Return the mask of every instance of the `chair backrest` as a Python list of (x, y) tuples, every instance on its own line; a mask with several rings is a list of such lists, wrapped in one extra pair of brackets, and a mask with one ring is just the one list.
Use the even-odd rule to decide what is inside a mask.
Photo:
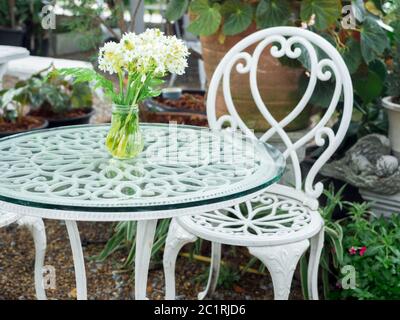
[[(302, 190), (302, 177), (297, 149), (315, 139), (317, 146), (323, 146), (327, 143), (326, 149), (319, 157), (310, 170), (305, 179), (304, 190), (307, 195), (315, 199), (319, 197), (323, 191), (323, 186), (321, 182), (314, 184), (314, 180), (318, 172), (339, 146), (345, 135), (351, 119), (353, 103), (353, 92), (351, 78), (345, 63), (338, 51), (327, 41), (319, 35), (304, 29), (293, 27), (274, 27), (256, 32), (246, 37), (229, 50), (219, 64), (214, 73), (209, 86), (207, 101), (207, 113), (209, 124), (212, 129), (220, 129), (227, 122), (233, 127), (240, 130), (249, 137), (256, 138), (254, 132), (244, 123), (235, 107), (230, 86), (230, 80), (232, 69), (236, 64), (236, 71), (242, 74), (249, 74), (250, 89), (252, 97), (259, 111), (271, 127), (257, 139), (266, 142), (277, 133), (285, 144), (284, 157), (290, 158), (294, 171), (295, 189)], [(306, 50), (310, 65), (308, 85), (303, 96), (289, 114), (279, 122), (274, 118), (263, 101), (257, 86), (257, 70), (260, 56), (267, 47), (274, 58), (286, 57), (296, 60), (302, 54), (302, 50)], [(331, 81), (335, 82), (331, 100), (320, 120), (317, 124), (307, 130), (305, 134), (294, 143), (290, 138), (284, 128), (290, 123), (304, 110), (311, 98), (318, 81)], [(338, 129), (334, 132), (327, 124), (337, 107), (339, 100), (343, 106), (342, 115)], [(216, 110), (216, 103), (219, 85), (222, 85), (223, 94), (228, 114), (223, 115), (218, 118)], [(317, 47), (319, 52), (323, 51), (326, 56), (318, 61)], [(257, 44), (252, 54), (245, 51), (248, 47)]]

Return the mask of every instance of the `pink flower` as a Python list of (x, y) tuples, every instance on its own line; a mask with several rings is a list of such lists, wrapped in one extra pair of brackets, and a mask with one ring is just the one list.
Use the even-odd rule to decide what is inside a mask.
[(361, 247), (359, 251), (359, 255), (362, 256), (364, 255), (367, 249), (367, 248), (368, 247), (364, 246), (362, 247)]
[(357, 249), (356, 248), (352, 246), (348, 251), (350, 255), (355, 255), (357, 253)]

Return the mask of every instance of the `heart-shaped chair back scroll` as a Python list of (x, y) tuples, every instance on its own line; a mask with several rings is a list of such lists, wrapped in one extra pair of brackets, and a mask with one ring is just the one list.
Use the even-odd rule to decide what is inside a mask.
[[(319, 35), (304, 29), (293, 27), (275, 27), (258, 31), (246, 37), (230, 49), (221, 61), (215, 71), (210, 83), (207, 99), (207, 115), (210, 127), (214, 129), (220, 129), (228, 123), (230, 127), (241, 130), (244, 134), (252, 138), (257, 138), (253, 130), (247, 126), (238, 113), (233, 100), (230, 83), (231, 73), (236, 72), (249, 75), (250, 88), (253, 99), (259, 111), (271, 127), (263, 135), (257, 135), (259, 140), (266, 142), (277, 133), (286, 146), (284, 153), (285, 158), (290, 158), (293, 167), (295, 180), (294, 185), (297, 190), (301, 190), (303, 186), (305, 193), (310, 197), (317, 199), (323, 191), (323, 186), (321, 182), (314, 184), (315, 177), (321, 168), (325, 164), (340, 145), (348, 129), (351, 119), (353, 103), (353, 92), (351, 78), (345, 63), (338, 51), (327, 41)], [(271, 55), (276, 58), (286, 57), (290, 59), (297, 59), (301, 56), (308, 58), (309, 72), (308, 70), (309, 82), (302, 97), (287, 116), (279, 121), (274, 118), (261, 97), (257, 83), (257, 70), (260, 58), (264, 50), (270, 50)], [(318, 123), (309, 128), (301, 138), (294, 142), (290, 138), (285, 129), (307, 107), (319, 81), (324, 82), (329, 81), (333, 82), (331, 99)], [(311, 168), (304, 181), (304, 186), (297, 150), (313, 140), (319, 147), (327, 144), (325, 149)], [(223, 94), (227, 110), (227, 114), (218, 117), (216, 107), (218, 87), (222, 86)], [(335, 133), (328, 125), (328, 122), (334, 114), (339, 102), (343, 108), (339, 126)], [(248, 47), (256, 45), (252, 53), (248, 53)], [(319, 59), (318, 53), (324, 52), (323, 58)]]

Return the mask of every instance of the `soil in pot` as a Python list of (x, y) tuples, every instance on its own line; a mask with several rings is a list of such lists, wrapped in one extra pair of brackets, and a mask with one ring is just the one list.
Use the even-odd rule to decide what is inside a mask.
[(199, 94), (183, 93), (179, 100), (166, 99), (161, 96), (155, 98), (154, 100), (160, 104), (174, 109), (178, 109), (181, 111), (188, 111), (201, 113), (205, 113), (205, 104), (204, 95)]
[(204, 91), (186, 90), (179, 99), (175, 100), (170, 99), (166, 99), (161, 96), (151, 99), (146, 100), (141, 106), (140, 115), (141, 120), (146, 122), (161, 123), (168, 123), (172, 121), (180, 124), (184, 124), (200, 126), (208, 126), (204, 94)]
[(22, 121), (18, 123), (6, 122), (0, 122), (0, 137), (4, 137), (12, 134), (19, 133), (32, 130), (46, 128), (48, 124), (47, 120), (40, 118), (32, 116), (25, 116), (22, 120)]
[[(299, 85), (300, 79), (305, 74), (305, 69), (301, 67), (284, 66), (279, 60), (273, 57), (270, 53), (269, 46), (263, 52), (259, 60), (257, 76), (258, 84), (258, 88), (264, 103), (275, 119), (279, 121), (288, 115), (294, 108), (300, 100), (302, 95)], [(248, 126), (256, 131), (261, 132), (267, 130), (270, 126), (261, 114), (256, 105), (251, 93), (249, 81), (249, 73), (241, 74), (237, 72), (234, 66), (231, 73), (231, 93), (236, 109), (243, 120)], [(217, 35), (204, 37), (200, 37), (202, 45), (204, 64), (208, 83), (210, 83), (213, 74), (217, 66), (227, 52), (231, 48), (245, 37), (257, 31), (254, 23), (246, 31), (234, 36), (226, 36), (224, 43), (220, 43)], [(292, 131), (304, 129), (308, 126), (311, 113), (311, 107), (307, 106), (299, 116), (286, 127), (287, 130)], [(217, 114), (220, 116), (227, 113), (221, 84), (216, 98)], [(258, 43), (247, 48), (245, 51), (253, 54), (255, 48)], [(238, 60), (238, 62), (243, 62), (243, 60)]]

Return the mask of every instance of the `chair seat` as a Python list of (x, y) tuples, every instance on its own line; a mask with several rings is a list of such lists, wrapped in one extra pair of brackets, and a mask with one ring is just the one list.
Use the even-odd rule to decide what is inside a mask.
[(307, 197), (304, 193), (289, 187), (278, 184), (271, 187), (258, 196), (249, 201), (235, 206), (198, 215), (192, 216), (185, 216), (177, 218), (177, 222), (187, 231), (199, 237), (207, 240), (226, 244), (242, 246), (269, 246), (278, 245), (295, 242), (310, 238), (320, 231), (323, 225), (323, 220), (317, 210), (312, 210), (308, 204)]
[(20, 218), (20, 216), (15, 214), (9, 213), (5, 213), (0, 211), (0, 227), (3, 227), (8, 225), (16, 221)]

